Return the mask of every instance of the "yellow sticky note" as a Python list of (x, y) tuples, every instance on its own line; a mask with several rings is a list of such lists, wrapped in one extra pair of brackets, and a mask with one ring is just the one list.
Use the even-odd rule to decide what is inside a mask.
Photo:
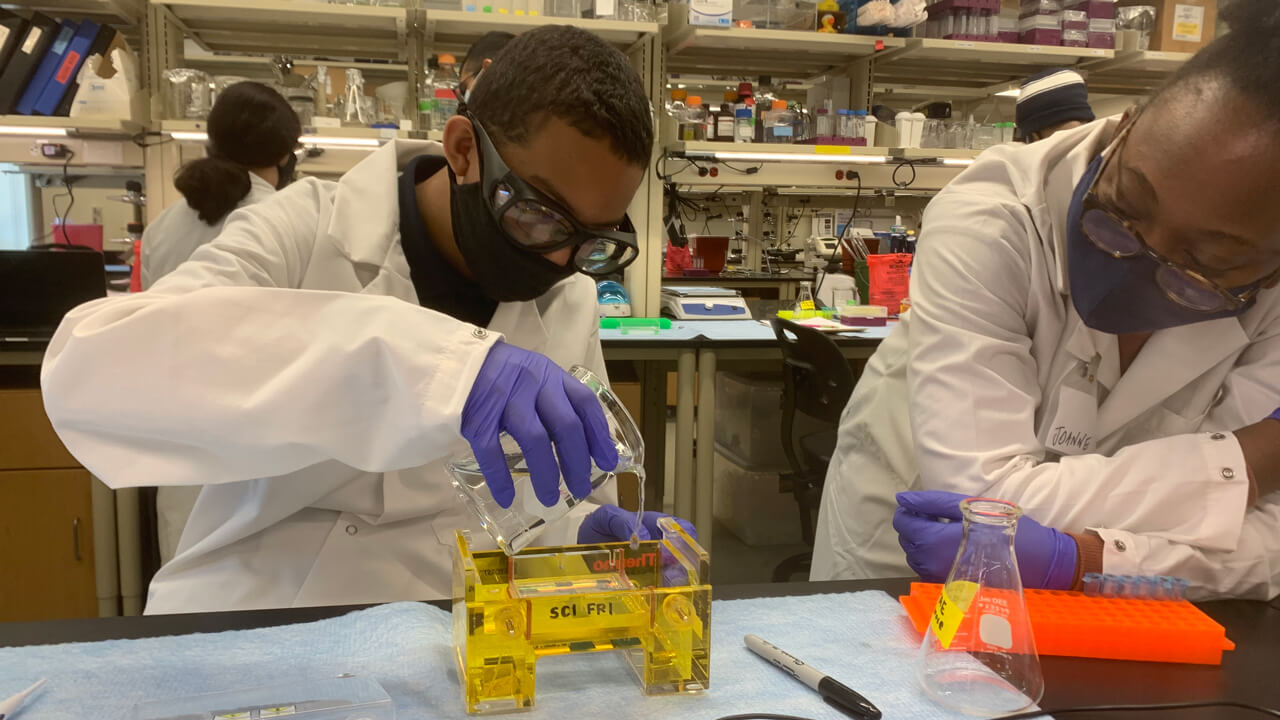
[(816, 145), (813, 152), (818, 155), (851, 155), (852, 151), (851, 146)]
[(815, 303), (810, 300), (805, 300), (800, 303), (802, 311), (811, 311), (815, 310)]
[(944, 587), (931, 619), (931, 624), (935, 634), (944, 649), (949, 648), (978, 589), (978, 584), (967, 581), (955, 581)]

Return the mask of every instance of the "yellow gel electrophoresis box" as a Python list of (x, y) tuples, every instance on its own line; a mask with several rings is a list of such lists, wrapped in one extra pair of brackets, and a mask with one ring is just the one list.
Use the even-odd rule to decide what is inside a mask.
[(674, 520), (661, 519), (662, 539), (640, 542), (634, 550), (628, 542), (531, 549), (511, 557), (499, 550), (471, 552), (469, 533), (458, 531), (453, 566), (453, 639), (465, 705), (469, 713), (499, 713), (531, 708), (534, 703), (536, 661), (543, 656), (620, 650), (648, 695), (701, 692), (709, 683), (711, 595), (708, 554)]

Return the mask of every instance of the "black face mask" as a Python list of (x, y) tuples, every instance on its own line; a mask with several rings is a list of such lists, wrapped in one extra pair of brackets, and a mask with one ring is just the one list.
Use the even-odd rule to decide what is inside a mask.
[(277, 166), (278, 176), (277, 182), (275, 187), (278, 190), (282, 189), (293, 182), (296, 178), (296, 168), (298, 160), (296, 153), (290, 153), (282, 163)]
[(450, 203), (454, 238), (475, 282), (488, 297), (499, 302), (530, 301), (546, 293), (552, 286), (576, 272), (572, 262), (562, 266), (548, 260), (544, 256), (516, 247), (493, 217), (483, 198), (481, 183), (459, 184), (451, 167), (447, 167), (451, 182)]

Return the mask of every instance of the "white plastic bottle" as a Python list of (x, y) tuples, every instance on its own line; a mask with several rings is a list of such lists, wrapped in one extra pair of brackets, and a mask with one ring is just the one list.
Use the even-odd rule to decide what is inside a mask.
[(913, 147), (911, 144), (912, 135), (911, 122), (911, 113), (906, 111), (901, 111), (896, 114), (895, 119), (895, 126), (898, 132), (898, 146), (905, 148)]
[(877, 129), (878, 123), (877, 118), (873, 115), (868, 113), (864, 118), (865, 126), (865, 135), (867, 139), (868, 146), (877, 146)]

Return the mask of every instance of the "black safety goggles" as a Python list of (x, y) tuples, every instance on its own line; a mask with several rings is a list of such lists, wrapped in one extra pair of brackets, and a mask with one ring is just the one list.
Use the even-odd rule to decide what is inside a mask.
[(632, 263), (639, 256), (636, 232), (627, 216), (617, 228), (601, 229), (586, 227), (557, 202), (510, 171), (479, 122), (469, 113), (463, 113), (471, 122), (476, 135), (481, 167), (481, 182), (486, 205), (509, 240), (519, 248), (544, 255), (568, 247), (573, 247), (572, 263), (577, 270), (590, 276), (601, 277), (617, 273)]

